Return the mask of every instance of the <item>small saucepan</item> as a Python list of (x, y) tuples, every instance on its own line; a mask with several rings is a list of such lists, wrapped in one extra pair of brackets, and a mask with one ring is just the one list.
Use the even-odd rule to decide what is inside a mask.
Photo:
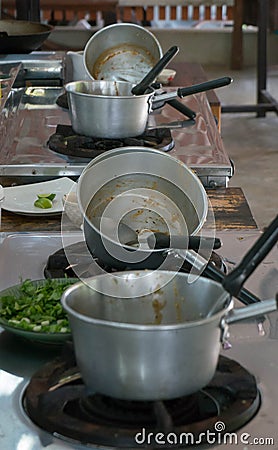
[(138, 95), (132, 95), (132, 89), (136, 86), (130, 82), (95, 80), (97, 81), (79, 81), (67, 83), (65, 87), (67, 93), (69, 106), (71, 115), (72, 127), (76, 133), (88, 136), (93, 136), (107, 138), (115, 138), (134, 137), (143, 134), (147, 126), (149, 114), (152, 110), (153, 105), (162, 105), (169, 101), (178, 97), (182, 98), (186, 96), (225, 86), (231, 83), (232, 79), (228, 77), (223, 77), (218, 79), (212, 80), (199, 84), (187, 87), (181, 88), (175, 91), (156, 95), (155, 90), (149, 87), (144, 94)]
[(191, 282), (188, 274), (166, 271), (131, 271), (106, 274), (86, 279), (86, 283), (80, 282), (68, 288), (62, 297), (62, 305), (68, 314), (72, 333), (77, 363), (84, 381), (89, 390), (120, 399), (135, 400), (164, 400), (192, 394), (207, 385), (211, 380), (216, 370), (221, 344), (226, 347), (228, 335), (228, 324), (277, 310), (277, 300), (265, 300), (247, 307), (234, 309), (231, 295), (238, 290), (278, 240), (278, 216), (246, 255), (237, 268), (226, 276), (222, 284), (200, 276)]

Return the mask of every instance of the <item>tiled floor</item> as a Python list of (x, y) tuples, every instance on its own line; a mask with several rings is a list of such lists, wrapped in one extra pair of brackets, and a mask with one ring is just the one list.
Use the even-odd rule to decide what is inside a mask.
[[(278, 179), (277, 175), (278, 165), (278, 116), (273, 112), (268, 112), (265, 118), (257, 118), (255, 113), (222, 113), (222, 129), (221, 133), (226, 150), (235, 165), (235, 173), (230, 182), (229, 186), (240, 186), (243, 190), (247, 199), (253, 215), (260, 229), (268, 225), (278, 212)], [(204, 67), (209, 79), (225, 75), (231, 76), (234, 81), (230, 86), (216, 90), (222, 105), (240, 105), (256, 103), (256, 68), (246, 69), (239, 71), (234, 71), (221, 67)], [(269, 67), (267, 81), (267, 90), (278, 102), (278, 67)]]

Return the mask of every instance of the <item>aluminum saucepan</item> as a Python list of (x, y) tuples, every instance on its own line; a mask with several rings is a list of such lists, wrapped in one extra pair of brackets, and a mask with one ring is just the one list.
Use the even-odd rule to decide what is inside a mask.
[[(234, 309), (230, 292), (225, 289), (237, 290), (239, 284), (246, 280), (277, 240), (277, 231), (269, 229), (266, 233), (244, 257), (244, 262), (228, 275), (222, 284), (200, 276), (191, 283), (188, 274), (165, 271), (131, 271), (100, 275), (86, 280), (68, 288), (62, 297), (61, 302), (68, 315), (73, 338), (76, 359), (83, 379), (89, 390), (122, 399), (135, 400), (164, 400), (192, 394), (207, 385), (214, 376), (222, 343), (226, 348), (228, 333), (228, 325), (241, 320), (268, 313), (277, 310), (277, 300), (267, 300), (242, 308)], [(256, 257), (258, 246), (260, 257)]]
[(88, 41), (85, 47), (83, 55), (83, 63), (86, 71), (90, 79), (119, 81), (123, 80), (138, 84), (154, 65), (162, 56), (163, 52), (160, 43), (151, 31), (146, 28), (136, 24), (128, 23), (120, 23), (107, 26), (96, 32)]
[(233, 80), (228, 77), (223, 77), (218, 79), (191, 86), (180, 88), (176, 91), (155, 95), (155, 90), (150, 87), (145, 94), (137, 95), (132, 95), (132, 91), (134, 84), (128, 82), (114, 81), (77, 81), (68, 83), (64, 86), (67, 93), (71, 117), (72, 125), (75, 132), (82, 135), (109, 138), (115, 138), (134, 137), (143, 134), (147, 126), (149, 115), (154, 105), (162, 105), (168, 101), (177, 97), (182, 97), (228, 85)]
[[(107, 151), (92, 160), (83, 171), (79, 178), (77, 185), (77, 199), (79, 208), (84, 219), (83, 227), (86, 243), (92, 255), (96, 256), (105, 263), (119, 269), (128, 268), (157, 268), (161, 262), (168, 271), (168, 261), (165, 257), (163, 249), (136, 248), (128, 245), (123, 245), (118, 235), (118, 225), (122, 223), (135, 231), (147, 230), (183, 236), (195, 235), (200, 231), (207, 217), (208, 207), (208, 200), (206, 192), (198, 177), (181, 161), (166, 153), (161, 151), (143, 147), (126, 147)], [(113, 219), (115, 226), (115, 235), (107, 234), (100, 219), (106, 217)]]

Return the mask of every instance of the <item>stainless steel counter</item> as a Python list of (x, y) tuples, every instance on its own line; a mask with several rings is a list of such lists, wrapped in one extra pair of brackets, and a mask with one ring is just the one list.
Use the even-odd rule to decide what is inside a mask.
[[(12, 177), (14, 182), (19, 184), (62, 176), (78, 177), (85, 166), (90, 161), (78, 157), (69, 159), (49, 149), (47, 143), (50, 136), (54, 133), (58, 124), (70, 125), (71, 121), (68, 111), (57, 105), (56, 100), (63, 91), (63, 81), (64, 59), (62, 54), (49, 54), (41, 57), (37, 55), (21, 60), (26, 74), (37, 81), (35, 85), (12, 88), (7, 97), (1, 104), (2, 110), (0, 117), (0, 178)], [(178, 130), (171, 130), (175, 145), (170, 153), (183, 161), (196, 172), (205, 186), (210, 187), (226, 187), (233, 172), (233, 166), (225, 150), (205, 93), (185, 97), (182, 101), (196, 113), (196, 122), (193, 126)], [(178, 112), (168, 105), (150, 114), (150, 126), (185, 118)], [(14, 64), (20, 56), (15, 54), (14, 58), (7, 56), (0, 72), (8, 62)], [(61, 86), (54, 84), (45, 85), (47, 75), (51, 81), (55, 77), (60, 80)], [(38, 79), (42, 79), (41, 86), (38, 85)]]
[[(25, 386), (34, 372), (46, 362), (52, 360), (60, 352), (55, 349), (42, 347), (20, 339), (0, 329), (0, 397), (1, 405), (0, 418), (1, 448), (9, 450), (42, 450), (83, 449), (87, 448), (98, 449), (108, 449), (112, 447), (82, 445), (62, 437), (52, 435), (37, 428), (26, 416), (22, 409), (21, 400)], [(230, 444), (222, 444), (218, 446), (211, 444), (208, 448), (228, 449), (246, 449), (253, 448), (256, 439), (260, 439), (259, 448), (278, 448), (278, 424), (276, 411), (278, 399), (277, 381), (278, 373), (277, 355), (278, 345), (277, 313), (271, 313), (266, 322), (266, 337), (259, 336), (254, 322), (239, 324), (230, 327), (233, 348), (225, 352), (225, 356), (236, 360), (255, 376), (261, 393), (262, 404), (258, 413), (253, 419), (235, 434)], [(11, 235), (2, 234), (2, 243), (0, 249), (0, 268), (1, 276), (0, 285), (1, 289), (18, 282), (19, 276), (28, 277), (34, 279), (41, 278), (48, 255), (62, 246), (61, 235), (45, 233), (39, 234), (22, 233)], [(277, 289), (278, 270), (277, 261), (277, 249), (275, 247), (245, 285), (263, 299), (272, 297)], [(218, 234), (224, 245), (218, 252), (233, 262), (238, 262), (241, 257), (258, 237), (259, 231), (246, 232), (224, 231)], [(69, 236), (69, 242), (76, 242), (80, 240), (80, 232)]]

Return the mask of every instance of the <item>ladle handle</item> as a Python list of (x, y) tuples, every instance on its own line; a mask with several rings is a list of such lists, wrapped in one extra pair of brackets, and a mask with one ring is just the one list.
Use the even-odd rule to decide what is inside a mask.
[[(203, 275), (205, 275), (209, 278), (221, 284), (223, 284), (223, 280), (225, 279), (226, 275), (219, 269), (212, 264), (213, 263), (208, 263), (205, 268), (203, 272)], [(244, 288), (242, 288), (238, 293), (237, 297), (236, 298), (241, 301), (244, 305), (247, 305), (260, 302), (261, 300), (254, 294), (248, 290)]]
[(177, 53), (178, 53), (179, 49), (177, 46), (172, 46), (162, 57), (158, 62), (137, 85), (133, 87), (131, 91), (133, 95), (143, 95), (148, 87), (150, 86), (158, 75), (168, 64)]
[[(186, 260), (190, 265), (198, 270), (203, 272), (204, 275), (213, 280), (223, 285), (223, 280), (225, 279), (226, 275), (219, 269), (213, 264), (209, 262), (199, 254), (194, 251), (190, 250), (183, 254)], [(239, 292), (236, 298), (242, 302), (243, 304), (248, 305), (254, 303), (260, 302), (261, 300), (251, 292), (243, 287)]]
[(217, 79), (208, 81), (198, 84), (187, 87), (177, 89), (177, 95), (181, 98), (185, 97), (186, 96), (218, 88), (228, 85), (232, 82), (232, 78), (228, 77), (222, 77)]
[(275, 219), (274, 219), (255, 243), (243, 258), (237, 267), (225, 277), (222, 283), (223, 287), (227, 291), (232, 295), (236, 297), (241, 289), (244, 283), (270, 251), (277, 241), (278, 239), (278, 214)]

